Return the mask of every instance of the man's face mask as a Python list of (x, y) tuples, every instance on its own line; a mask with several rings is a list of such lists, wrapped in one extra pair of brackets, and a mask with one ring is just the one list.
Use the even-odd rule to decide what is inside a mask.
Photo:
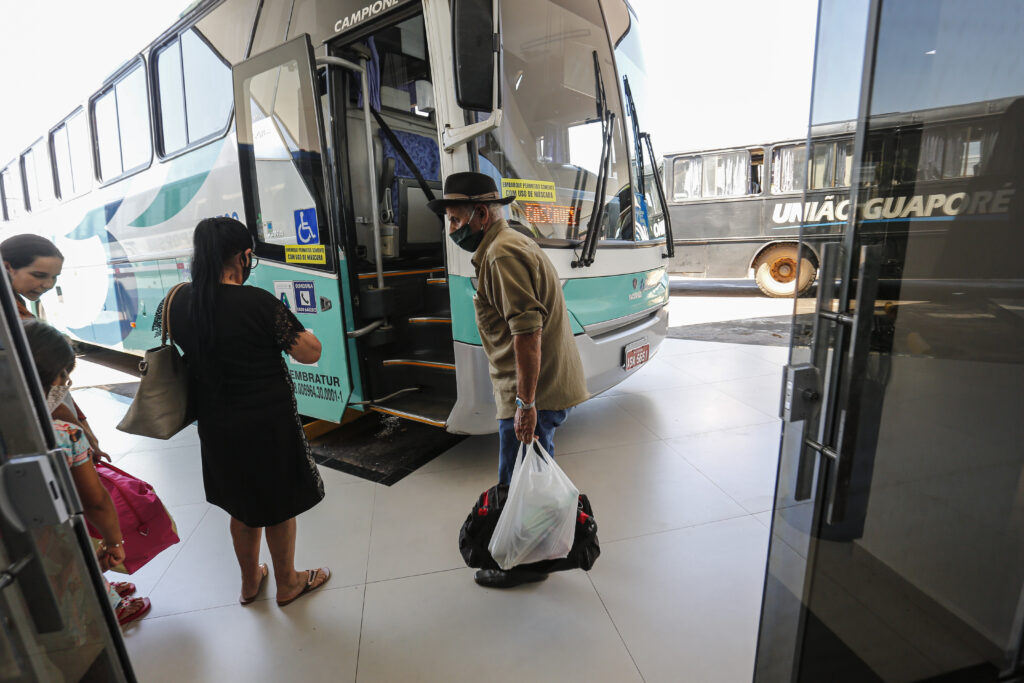
[(474, 232), (472, 229), (472, 221), (480, 212), (475, 210), (470, 219), (457, 229), (449, 233), (450, 238), (460, 247), (469, 252), (475, 252), (483, 238), (484, 234), (482, 230)]

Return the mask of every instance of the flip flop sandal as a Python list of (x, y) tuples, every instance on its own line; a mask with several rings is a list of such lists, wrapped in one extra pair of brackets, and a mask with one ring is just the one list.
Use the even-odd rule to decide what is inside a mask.
[[(148, 597), (130, 598), (126, 599), (122, 602), (122, 606), (118, 610), (118, 622), (122, 627), (140, 619), (151, 609), (151, 603)], [(134, 612), (129, 605), (133, 607), (141, 602), (141, 607), (136, 608)]]
[[(326, 584), (331, 575), (329, 568), (323, 567), (312, 570), (307, 570), (307, 580), (305, 585), (301, 591), (293, 597), (287, 600), (277, 602), (279, 607), (283, 607), (293, 602), (300, 597)], [(325, 578), (319, 585), (313, 586), (314, 582), (318, 574), (322, 574)]]
[(244, 606), (253, 603), (259, 596), (262, 591), (266, 579), (268, 575), (268, 565), (265, 563), (261, 563), (257, 566), (261, 573), (259, 584), (255, 593), (251, 597), (239, 596), (239, 603)]
[(136, 592), (137, 588), (135, 584), (130, 582), (111, 582), (111, 586), (120, 597), (124, 598), (128, 598)]

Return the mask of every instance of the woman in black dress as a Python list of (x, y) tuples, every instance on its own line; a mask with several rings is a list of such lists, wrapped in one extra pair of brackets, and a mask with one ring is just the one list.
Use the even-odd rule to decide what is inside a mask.
[(232, 515), (230, 529), (242, 579), (240, 602), (246, 605), (256, 599), (268, 572), (266, 565), (258, 562), (262, 531), (265, 527), (274, 569), (278, 604), (282, 606), (325, 583), (331, 574), (327, 567), (298, 572), (294, 568), (296, 516), (317, 504), (324, 496), (323, 482), (311, 456), (297, 412), (292, 383), (282, 353), (306, 364), (319, 360), (321, 344), (274, 295), (258, 288), (243, 285), (252, 267), (252, 240), (247, 228), (235, 219), (219, 217), (202, 220), (195, 229), (191, 284), (184, 285), (174, 298), (169, 312), (157, 310), (155, 330), (164, 314), (169, 315), (174, 341), (182, 348), (190, 376), (197, 413), (206, 498)]

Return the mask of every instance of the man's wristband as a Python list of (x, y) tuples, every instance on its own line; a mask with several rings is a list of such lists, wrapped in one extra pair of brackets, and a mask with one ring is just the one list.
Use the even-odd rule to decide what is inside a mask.
[(528, 410), (534, 408), (536, 400), (528, 403), (524, 401), (524, 400), (517, 396), (515, 402), (517, 407), (523, 410)]

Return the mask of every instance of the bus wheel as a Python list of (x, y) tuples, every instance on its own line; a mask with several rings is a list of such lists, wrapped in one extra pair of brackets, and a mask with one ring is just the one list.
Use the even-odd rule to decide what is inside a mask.
[(795, 290), (799, 296), (806, 291), (815, 279), (816, 269), (810, 258), (804, 253), (800, 259), (799, 282), (797, 282), (797, 269), (798, 247), (794, 244), (779, 244), (768, 247), (754, 262), (755, 281), (762, 292), (771, 297), (792, 297)]

